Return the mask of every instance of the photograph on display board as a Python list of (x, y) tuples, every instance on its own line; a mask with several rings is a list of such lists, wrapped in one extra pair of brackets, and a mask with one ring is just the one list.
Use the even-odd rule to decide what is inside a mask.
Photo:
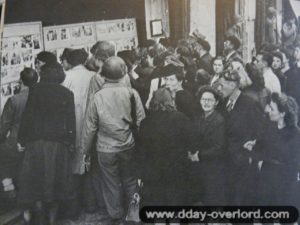
[(63, 40), (68, 40), (69, 38), (69, 31), (68, 33), (69, 29), (65, 28), (64, 28), (60, 30), (60, 39)]
[(55, 30), (50, 30), (48, 31), (46, 37), (47, 35), (47, 41), (56, 41), (57, 39), (57, 31)]
[(15, 51), (17, 52), (12, 52), (12, 54), (10, 56), (10, 65), (13, 66), (19, 66), (21, 63), (21, 57), (20, 52)]
[(23, 51), (22, 54), (23, 63), (27, 63), (32, 61), (33, 57), (32, 54), (32, 50), (30, 49)]
[(6, 68), (2, 68), (1, 71), (1, 80), (5, 79), (7, 77), (8, 73), (7, 69)]
[(72, 27), (71, 30), (71, 34), (72, 38), (77, 39), (81, 38), (82, 32), (82, 31), (81, 27)]
[(82, 28), (84, 36), (88, 37), (93, 35), (93, 28), (89, 25), (86, 25), (82, 26)]
[(33, 47), (32, 36), (33, 35), (25, 35), (27, 36), (23, 36), (21, 40), (21, 48), (31, 48)]
[(12, 94), (12, 90), (11, 83), (3, 85), (1, 87), (1, 94), (6, 97), (9, 96), (13, 95)]
[(2, 59), (1, 64), (2, 68), (4, 68), (8, 66), (9, 64), (8, 52), (6, 52), (4, 53), (3, 51), (2, 55)]
[(40, 38), (36, 35), (34, 35), (32, 36), (33, 40), (33, 48), (36, 50), (40, 50), (41, 48)]

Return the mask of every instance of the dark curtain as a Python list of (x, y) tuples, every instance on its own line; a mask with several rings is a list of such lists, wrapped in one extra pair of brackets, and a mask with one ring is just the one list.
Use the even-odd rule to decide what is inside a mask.
[(222, 55), (224, 39), (225, 39), (225, 34), (228, 28), (233, 24), (234, 13), (234, 0), (216, 0), (216, 49), (217, 55)]
[(271, 6), (276, 8), (276, 0), (256, 0), (256, 12), (255, 31), (255, 38), (256, 48), (258, 51), (263, 43), (264, 43), (265, 39), (265, 28), (266, 14), (268, 7), (270, 7)]
[(168, 2), (169, 8), (170, 28), (170, 37), (172, 44), (176, 44), (178, 40), (188, 37), (190, 30), (190, 1), (188, 0), (169, 0)]

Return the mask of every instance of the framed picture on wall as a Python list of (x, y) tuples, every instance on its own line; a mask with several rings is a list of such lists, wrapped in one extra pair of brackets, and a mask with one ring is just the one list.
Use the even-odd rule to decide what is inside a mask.
[(159, 36), (163, 35), (163, 31), (162, 20), (160, 19), (156, 20), (154, 20), (150, 21), (151, 33), (151, 35), (152, 37)]

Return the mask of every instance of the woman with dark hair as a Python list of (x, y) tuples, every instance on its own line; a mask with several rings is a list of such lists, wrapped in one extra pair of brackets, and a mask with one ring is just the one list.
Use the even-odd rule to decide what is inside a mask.
[(170, 64), (162, 68), (161, 73), (161, 77), (162, 75), (165, 79), (165, 87), (170, 90), (172, 96), (175, 101), (176, 106), (178, 111), (179, 111), (185, 114), (188, 118), (193, 119), (195, 116), (197, 110), (197, 106), (196, 106), (194, 97), (188, 90), (184, 89), (183, 84), (185, 76), (183, 67), (177, 66)]
[(57, 59), (55, 55), (52, 53), (47, 51), (43, 51), (39, 53), (35, 59), (35, 68), (39, 75), (42, 66), (48, 64), (53, 64), (57, 63)]
[(151, 101), (149, 111), (149, 115), (146, 119), (142, 121), (140, 128), (140, 153), (139, 161), (142, 165), (141, 166), (140, 176), (144, 184), (142, 193), (143, 205), (182, 205), (185, 201), (186, 180), (185, 178), (188, 171), (187, 166), (188, 164), (186, 148), (190, 142), (189, 137), (190, 132), (188, 119), (183, 113), (176, 111), (176, 106), (169, 90), (165, 88), (161, 88), (155, 92)]
[(224, 177), (225, 153), (225, 122), (222, 116), (216, 109), (217, 106), (221, 98), (220, 94), (213, 88), (207, 85), (200, 88), (197, 94), (198, 101), (203, 111), (198, 116), (195, 122), (194, 130), (194, 134), (196, 138), (192, 148), (197, 151), (193, 153), (189, 153), (189, 157), (191, 161), (197, 163), (193, 163), (192, 174), (191, 180), (193, 181), (193, 186), (194, 192), (191, 196), (197, 201), (201, 201), (205, 205), (220, 205), (225, 204), (225, 192), (224, 187), (225, 181)]
[(74, 97), (73, 93), (61, 85), (65, 78), (65, 74), (60, 64), (51, 64), (41, 66), (40, 81), (30, 92), (27, 103), (23, 114), (18, 137), (18, 141), (22, 147), (25, 147), (24, 158), (21, 166), (20, 183), (20, 190), (18, 198), (20, 206), (28, 207), (33, 209), (33, 219), (36, 225), (47, 224), (44, 212), (46, 206), (48, 210), (48, 220), (50, 225), (55, 224), (59, 201), (66, 200), (70, 191), (69, 186), (71, 176), (70, 155), (75, 143), (75, 120)]
[[(261, 204), (268, 205), (292, 205), (298, 201), (297, 196), (297, 192), (293, 191), (298, 182), (299, 160), (300, 132), (297, 125), (298, 117), (298, 105), (294, 99), (284, 94), (273, 93), (265, 110), (268, 115), (271, 122), (268, 127), (262, 140), (258, 140), (257, 145), (253, 150), (261, 153), (262, 164), (260, 177), (261, 177), (260, 187), (261, 197)], [(295, 202), (292, 200), (297, 199)]]

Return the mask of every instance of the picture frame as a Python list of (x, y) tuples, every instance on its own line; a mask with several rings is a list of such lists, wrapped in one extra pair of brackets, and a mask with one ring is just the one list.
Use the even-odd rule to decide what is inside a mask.
[(155, 37), (163, 35), (163, 30), (162, 19), (158, 19), (156, 20), (152, 20), (150, 21), (151, 35), (153, 37)]

